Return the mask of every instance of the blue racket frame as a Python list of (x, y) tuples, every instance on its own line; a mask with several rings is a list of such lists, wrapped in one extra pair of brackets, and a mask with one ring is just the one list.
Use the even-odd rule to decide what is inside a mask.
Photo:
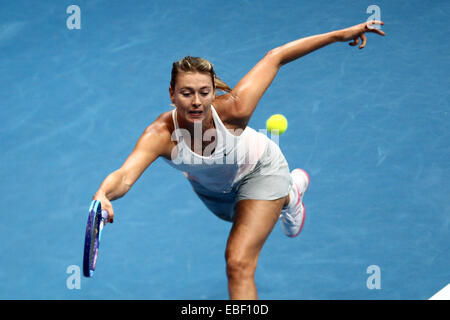
[(92, 277), (94, 273), (97, 261), (100, 242), (102, 230), (105, 222), (108, 218), (108, 214), (107, 211), (101, 209), (101, 202), (97, 200), (93, 200), (90, 205), (88, 219), (86, 229), (85, 242), (84, 246), (83, 267), (83, 273), (85, 277)]

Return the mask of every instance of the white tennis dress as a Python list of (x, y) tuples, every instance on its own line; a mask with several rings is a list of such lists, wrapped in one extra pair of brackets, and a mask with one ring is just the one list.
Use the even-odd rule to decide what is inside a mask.
[[(175, 130), (172, 134), (172, 140), (177, 142), (177, 146), (173, 149), (171, 160), (165, 159), (168, 164), (184, 173), (196, 193), (210, 210), (224, 220), (232, 221), (234, 214), (234, 208), (237, 201), (245, 199), (252, 199), (271, 200), (280, 198), (287, 195), (292, 185), (292, 181), (287, 163), (277, 144), (270, 139), (264, 134), (256, 131), (248, 126), (238, 135), (233, 135), (224, 125), (214, 107), (211, 106), (213, 120), (215, 125), (215, 130), (207, 131), (203, 136), (204, 141), (211, 141), (211, 134), (215, 135), (216, 144), (210, 156), (203, 156), (191, 150), (190, 132), (178, 126), (176, 108), (172, 113)], [(208, 152), (208, 146), (206, 146), (204, 154)]]
[[(184, 129), (179, 129), (177, 118), (176, 109), (173, 110), (172, 115), (175, 129), (172, 138), (178, 142), (177, 147), (172, 154), (172, 161), (166, 161), (172, 166), (177, 169), (182, 171), (189, 180), (197, 182), (207, 189), (216, 192), (230, 192), (235, 184), (254, 169), (259, 159), (265, 150), (267, 144), (270, 139), (266, 136), (247, 126), (238, 137), (232, 134), (224, 125), (213, 106), (211, 106), (213, 121), (214, 119), (215, 129), (209, 132), (215, 133), (217, 142), (211, 156), (203, 156), (192, 151), (188, 131)], [(211, 136), (207, 132), (202, 139), (207, 139), (211, 140)]]

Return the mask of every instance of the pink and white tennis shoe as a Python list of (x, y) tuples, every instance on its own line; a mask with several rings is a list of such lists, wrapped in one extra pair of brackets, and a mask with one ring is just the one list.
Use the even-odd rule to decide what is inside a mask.
[(288, 205), (282, 209), (280, 216), (280, 220), (285, 234), (290, 237), (295, 237), (299, 234), (302, 229), (305, 219), (305, 208), (302, 199), (309, 186), (310, 180), (309, 176), (304, 170), (300, 169), (295, 169), (291, 172), (291, 176), (293, 180), (293, 186), (290, 193), (290, 201)]

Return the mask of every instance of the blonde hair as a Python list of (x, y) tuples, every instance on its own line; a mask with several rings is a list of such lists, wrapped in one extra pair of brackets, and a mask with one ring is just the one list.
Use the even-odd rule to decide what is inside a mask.
[(171, 75), (171, 80), (170, 85), (173, 91), (175, 88), (175, 84), (178, 73), (183, 72), (193, 72), (206, 73), (211, 75), (212, 82), (215, 90), (219, 90), (227, 92), (231, 91), (230, 87), (216, 75), (212, 64), (208, 60), (198, 57), (187, 56), (179, 61), (173, 63)]

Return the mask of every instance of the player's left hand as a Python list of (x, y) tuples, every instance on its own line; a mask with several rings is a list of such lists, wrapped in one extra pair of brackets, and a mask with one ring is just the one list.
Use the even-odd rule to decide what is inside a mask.
[(354, 46), (358, 45), (361, 39), (361, 43), (358, 49), (362, 49), (366, 46), (367, 39), (365, 35), (366, 32), (370, 32), (378, 34), (385, 37), (385, 32), (375, 27), (375, 25), (384, 25), (384, 22), (380, 21), (369, 21), (344, 29), (340, 30), (339, 33), (338, 40), (342, 42), (353, 40), (349, 45)]

